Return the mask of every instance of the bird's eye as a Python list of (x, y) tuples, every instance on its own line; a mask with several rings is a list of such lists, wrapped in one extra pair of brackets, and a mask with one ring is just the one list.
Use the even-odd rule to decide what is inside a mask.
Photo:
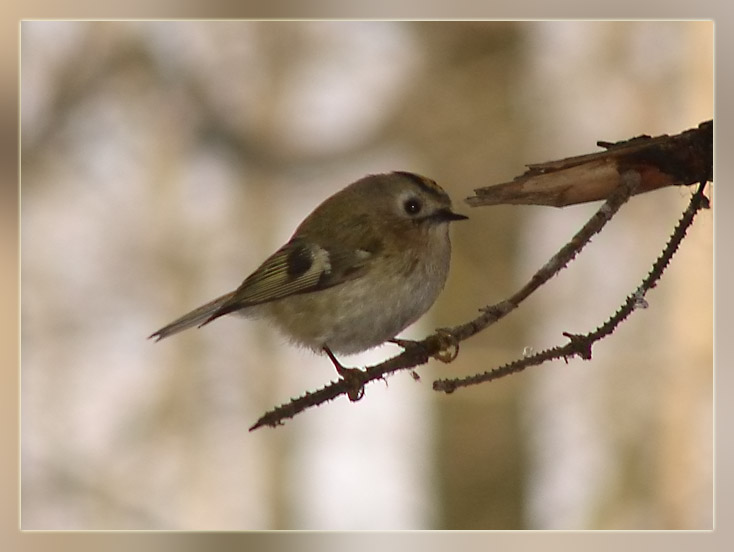
[(422, 202), (417, 198), (413, 197), (408, 199), (404, 202), (403, 207), (406, 213), (410, 215), (414, 215), (419, 213), (422, 208)]

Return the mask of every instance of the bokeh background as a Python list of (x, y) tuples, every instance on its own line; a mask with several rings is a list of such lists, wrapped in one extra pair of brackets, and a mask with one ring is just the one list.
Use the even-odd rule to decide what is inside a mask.
[[(279, 245), (321, 200), (366, 173), (397, 169), (418, 171), (439, 181), (470, 220), (453, 228), (453, 269), (444, 294), (424, 319), (403, 335), (413, 337), (472, 318), (478, 308), (512, 294), (599, 206), (469, 208), (461, 202), (475, 187), (513, 179), (528, 164), (593, 151), (596, 141), (679, 132), (713, 116), (713, 24), (709, 22), (70, 22), (30, 21), (21, 26), (22, 265), (21, 510), (23, 529), (711, 529), (713, 522), (713, 213), (701, 213), (661, 284), (648, 296), (649, 304), (594, 350), (594, 360), (556, 363), (445, 397), (430, 390), (432, 378), (475, 373), (563, 340), (562, 331), (583, 332), (603, 322), (645, 275), (689, 199), (689, 190), (666, 189), (633, 199), (574, 264), (502, 323), (465, 343), (455, 363), (420, 368), (421, 383), (402, 373), (369, 388), (359, 404), (340, 399), (274, 429), (246, 430), (267, 409), (334, 379), (329, 361), (293, 348), (265, 324), (232, 318), (154, 345), (144, 338), (169, 320), (235, 286)], [(352, 364), (374, 363), (396, 352), (388, 346), (348, 360)]]

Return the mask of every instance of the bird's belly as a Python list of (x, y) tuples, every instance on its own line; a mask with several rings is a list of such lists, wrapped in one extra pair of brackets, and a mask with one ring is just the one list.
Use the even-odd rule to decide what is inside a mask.
[(392, 278), (385, 278), (383, 274), (378, 286), (369, 281), (369, 275), (324, 290), (292, 296), (282, 301), (275, 301), (267, 305), (267, 316), (294, 342), (316, 351), (327, 345), (335, 354), (352, 354), (375, 347), (394, 337), (428, 310), (440, 292), (445, 280), (445, 273), (439, 277), (427, 277), (425, 270), (414, 270), (409, 277), (397, 272)]

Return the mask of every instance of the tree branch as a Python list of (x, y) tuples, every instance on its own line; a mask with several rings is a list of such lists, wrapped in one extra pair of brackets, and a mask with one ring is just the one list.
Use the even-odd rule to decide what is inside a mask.
[(645, 193), (665, 186), (690, 185), (703, 181), (711, 181), (713, 177), (713, 121), (705, 121), (697, 127), (673, 136), (664, 135), (654, 138), (645, 135), (614, 143), (599, 141), (597, 145), (604, 147), (605, 151), (539, 164), (528, 165), (529, 170), (512, 181), (476, 189), (475, 195), (466, 199), (471, 206), (507, 204), (528, 204), (561, 207), (568, 205), (605, 199), (618, 186), (622, 176), (627, 170), (634, 170), (640, 175), (641, 181), (636, 193)]

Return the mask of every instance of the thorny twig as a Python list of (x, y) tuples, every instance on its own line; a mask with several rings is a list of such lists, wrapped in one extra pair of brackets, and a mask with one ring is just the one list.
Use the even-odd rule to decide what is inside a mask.
[(664, 249), (645, 278), (635, 291), (628, 295), (623, 305), (603, 324), (595, 330), (584, 335), (579, 335), (563, 332), (570, 341), (565, 345), (545, 350), (534, 355), (519, 359), (492, 370), (465, 378), (441, 379), (434, 381), (433, 386), (434, 390), (452, 393), (455, 389), (490, 381), (521, 371), (530, 366), (538, 365), (550, 360), (572, 357), (576, 355), (586, 360), (591, 359), (591, 350), (594, 343), (612, 334), (619, 324), (637, 308), (645, 308), (644, 296), (658, 281), (680, 244), (698, 211), (703, 208), (708, 208), (708, 199), (703, 193), (705, 182), (701, 182), (698, 190), (693, 196), (687, 208)]

